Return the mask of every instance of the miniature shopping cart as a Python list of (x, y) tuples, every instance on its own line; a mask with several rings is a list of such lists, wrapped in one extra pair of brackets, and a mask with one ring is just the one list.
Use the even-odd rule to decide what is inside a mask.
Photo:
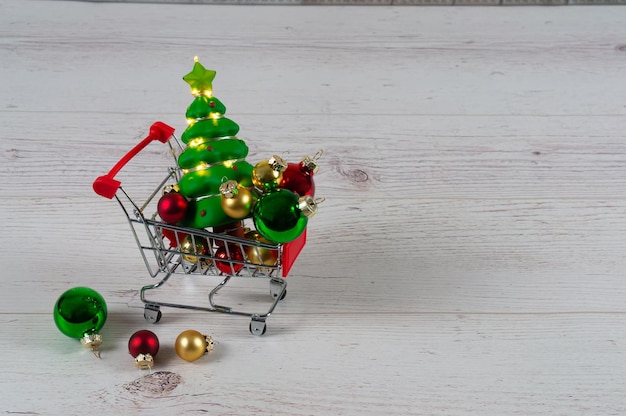
[[(266, 320), (273, 312), (278, 302), (285, 297), (287, 284), (285, 279), (290, 269), (306, 242), (306, 230), (295, 240), (285, 244), (272, 244), (204, 230), (168, 224), (157, 219), (155, 197), (170, 185), (178, 183), (181, 173), (177, 167), (169, 168), (166, 176), (142, 205), (137, 204), (114, 177), (125, 165), (150, 143), (155, 140), (168, 144), (175, 160), (182, 147), (174, 135), (174, 129), (161, 122), (156, 122), (151, 127), (148, 135), (122, 158), (107, 174), (96, 179), (93, 186), (96, 193), (110, 199), (115, 198), (126, 216), (146, 266), (151, 277), (161, 279), (156, 283), (144, 286), (140, 289), (140, 298), (144, 305), (144, 317), (148, 322), (157, 323), (162, 318), (161, 307), (169, 307), (246, 316), (250, 318), (249, 331), (255, 335), (263, 335), (266, 330)], [(215, 302), (214, 296), (230, 282), (233, 277), (265, 278), (269, 280), (271, 303), (265, 313), (244, 312)], [(205, 275), (218, 276), (222, 279), (208, 294), (208, 300), (205, 305), (194, 305), (156, 301), (147, 298), (147, 292), (161, 288), (175, 274), (190, 278)], [(265, 264), (260, 260), (262, 250), (276, 250), (277, 262), (271, 265)], [(236, 251), (244, 255), (234, 255)]]

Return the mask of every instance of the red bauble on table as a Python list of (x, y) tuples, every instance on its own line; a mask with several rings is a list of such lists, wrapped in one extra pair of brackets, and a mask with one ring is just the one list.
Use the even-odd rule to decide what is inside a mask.
[(130, 337), (128, 345), (129, 352), (135, 359), (135, 366), (142, 369), (148, 369), (152, 367), (153, 363), (153, 358), (157, 353), (159, 349), (159, 341), (156, 335), (152, 331), (146, 330), (139, 330)]
[(170, 224), (174, 224), (183, 220), (186, 214), (188, 206), (188, 202), (184, 196), (177, 192), (170, 192), (163, 195), (158, 202), (157, 211), (163, 221)]
[(227, 245), (219, 248), (215, 253), (216, 257), (224, 260), (216, 260), (215, 263), (216, 267), (223, 273), (228, 274), (235, 274), (240, 271), (243, 267), (244, 256), (241, 250), (238, 246), (234, 245)]

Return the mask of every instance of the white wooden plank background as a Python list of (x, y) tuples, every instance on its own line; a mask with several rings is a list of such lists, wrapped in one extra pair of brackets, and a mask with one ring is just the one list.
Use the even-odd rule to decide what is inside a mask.
[[(626, 25), (621, 7), (533, 8), (254, 7), (126, 4), (1, 0), (0, 9), (1, 242), (0, 343), (0, 410), (5, 414), (100, 414), (443, 415), (620, 415), (626, 413), (626, 259), (626, 94)], [(270, 318), (265, 337), (250, 336), (245, 318), (164, 309), (163, 321), (152, 327), (144, 321), (137, 290), (150, 281), (119, 206), (94, 194), (90, 184), (144, 135), (151, 122), (161, 119), (182, 131), (191, 97), (181, 77), (190, 70), (194, 54), (218, 73), (213, 87), (252, 150), (247, 160), (257, 161), (279, 151), (294, 159), (325, 149), (317, 179), (318, 194), (327, 198), (309, 227), (309, 242), (289, 277), (289, 295)], [(60, 292), (81, 284), (102, 292), (110, 308), (101, 361), (55, 329), (51, 311)], [(154, 144), (121, 176), (126, 186), (139, 192), (155, 188), (170, 160), (164, 147)], [(143, 327), (156, 331), (162, 343), (154, 374), (141, 378), (125, 348), (130, 334)], [(172, 350), (177, 334), (190, 327), (212, 335), (218, 343), (214, 354), (192, 364), (181, 361)], [(176, 279), (162, 295), (191, 301), (205, 296), (208, 281)], [(266, 299), (266, 282), (236, 281), (228, 300), (254, 303)]]

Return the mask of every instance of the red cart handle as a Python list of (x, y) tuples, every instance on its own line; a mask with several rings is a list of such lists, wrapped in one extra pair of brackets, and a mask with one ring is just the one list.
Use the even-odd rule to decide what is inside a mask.
[(114, 178), (117, 173), (133, 158), (152, 141), (157, 140), (163, 143), (167, 142), (173, 134), (175, 129), (162, 122), (158, 121), (151, 125), (148, 136), (146, 137), (118, 161), (116, 165), (112, 168), (108, 174), (99, 177), (94, 181), (93, 186), (94, 191), (99, 195), (112, 200), (122, 183)]

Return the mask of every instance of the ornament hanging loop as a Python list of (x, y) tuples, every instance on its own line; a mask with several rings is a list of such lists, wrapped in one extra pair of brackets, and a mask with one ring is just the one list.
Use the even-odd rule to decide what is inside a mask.
[(316, 161), (320, 159), (321, 158), (323, 154), (323, 150), (321, 148), (313, 157), (312, 155), (312, 159)]
[(302, 166), (311, 173), (315, 174), (319, 170), (319, 166), (318, 161), (321, 157), (324, 151), (320, 150), (313, 156), (305, 156), (301, 161), (301, 166)]
[(94, 356), (100, 359), (101, 357), (99, 349), (103, 342), (102, 336), (98, 334), (89, 334), (81, 338), (81, 344), (86, 348), (90, 348)]

